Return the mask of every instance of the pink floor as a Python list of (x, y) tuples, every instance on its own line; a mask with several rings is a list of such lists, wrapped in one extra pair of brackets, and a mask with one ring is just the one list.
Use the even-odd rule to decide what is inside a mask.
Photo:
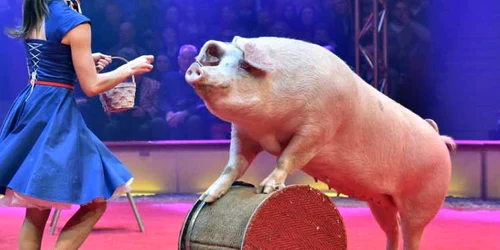
[[(128, 203), (121, 201), (111, 203), (107, 212), (96, 226), (93, 232), (81, 249), (85, 250), (112, 249), (122, 250), (133, 249), (145, 250), (150, 249), (177, 249), (178, 235), (185, 216), (191, 206), (190, 202), (181, 203), (144, 201), (138, 200), (137, 203), (144, 221), (146, 232), (140, 233), (133, 215)], [(432, 250), (472, 250), (476, 249), (487, 250), (500, 249), (500, 210), (458, 210), (443, 208), (434, 221), (430, 224), (425, 233), (421, 249)], [(347, 229), (349, 249), (385, 249), (385, 237), (366, 207), (344, 207), (340, 206), (339, 210), (343, 216)], [(24, 214), (24, 210), (15, 208), (0, 208), (0, 250), (12, 250), (17, 249), (17, 238)], [(57, 236), (49, 236), (47, 228), (42, 249), (52, 249)], [(62, 213), (58, 227), (58, 231), (76, 208)]]

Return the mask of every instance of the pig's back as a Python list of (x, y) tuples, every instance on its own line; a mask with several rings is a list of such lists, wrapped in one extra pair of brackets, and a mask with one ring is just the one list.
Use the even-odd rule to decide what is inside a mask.
[(366, 83), (360, 81), (357, 101), (354, 107), (353, 116), (346, 120), (338, 129), (327, 146), (305, 167), (304, 171), (314, 176), (323, 173), (331, 181), (331, 185), (350, 195), (349, 192), (364, 192), (384, 194), (391, 194), (407, 187), (412, 180), (421, 179), (423, 175), (439, 178), (450, 176), (451, 168), (449, 153), (445, 144), (440, 138), (439, 134), (426, 122), (415, 114), (396, 103), (384, 95), (379, 93)]
[(360, 78), (356, 76), (359, 89), (358, 94), (359, 101), (357, 103), (357, 115), (346, 128), (346, 135), (351, 134), (358, 134), (347, 138), (342, 138), (347, 145), (358, 145), (357, 149), (352, 147), (352, 150), (365, 154), (371, 159), (377, 159), (379, 164), (398, 166), (409, 164), (432, 164), (435, 158), (441, 158), (444, 154), (448, 155), (448, 151), (445, 144), (441, 139), (437, 131), (424, 120), (414, 113), (378, 91), (366, 83)]
[[(336, 120), (344, 121), (335, 136), (341, 141), (343, 146), (352, 149), (344, 152), (354, 152), (358, 150), (360, 154), (364, 154), (366, 159), (378, 159), (380, 164), (393, 165), (401, 165), (409, 161), (427, 164), (420, 159), (425, 155), (431, 162), (433, 157), (439, 157), (448, 152), (438, 133), (422, 118), (378, 91), (361, 78), (339, 57), (318, 45), (296, 40), (278, 38), (272, 42), (279, 45), (283, 55), (288, 55), (281, 61), (289, 61), (293, 66), (285, 66), (301, 73), (304, 78), (296, 83), (307, 82), (309, 86), (293, 89), (294, 93), (301, 91), (308, 94), (303, 118), (311, 115), (310, 120), (318, 119), (327, 123), (332, 123)], [(293, 63), (300, 60), (302, 65), (298, 66)], [(292, 53), (286, 53), (285, 50), (295, 49)], [(320, 112), (317, 107), (323, 107)]]
[(270, 90), (270, 105), (269, 112), (274, 112), (273, 108), (286, 102), (286, 108), (280, 108), (280, 114), (289, 113), (294, 116), (299, 116), (306, 120), (315, 121), (321, 117), (322, 123), (327, 123), (334, 119), (345, 116), (345, 112), (351, 109), (355, 101), (351, 97), (356, 94), (357, 88), (353, 83), (353, 79), (348, 65), (333, 53), (318, 45), (294, 39), (274, 37), (259, 37), (254, 40), (257, 47), (265, 49), (275, 65), (275, 69), (272, 74), (273, 84)]
[[(308, 122), (312, 121), (321, 124), (322, 129), (335, 131), (331, 144), (326, 147), (325, 152), (339, 154), (345, 153), (347, 158), (352, 156), (351, 152), (356, 152), (359, 156), (367, 161), (378, 160), (379, 164), (396, 165), (409, 161), (417, 160), (423, 155), (430, 156), (447, 152), (445, 144), (440, 140), (439, 134), (420, 117), (392, 100), (372, 87), (353, 72), (345, 62), (331, 52), (317, 45), (298, 40), (272, 37), (262, 37), (254, 40), (269, 47), (273, 59), (279, 63), (279, 72), (284, 76), (278, 79), (288, 79), (276, 85), (275, 91), (278, 97), (290, 107), (293, 107), (293, 114)], [(342, 122), (339, 128), (327, 126), (340, 120)], [(331, 134), (326, 133), (328, 138)]]

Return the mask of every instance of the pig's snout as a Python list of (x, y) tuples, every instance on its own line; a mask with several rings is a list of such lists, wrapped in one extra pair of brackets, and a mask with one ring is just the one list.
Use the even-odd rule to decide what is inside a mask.
[(187, 71), (186, 70), (185, 78), (188, 83), (192, 85), (195, 85), (200, 83), (204, 75), (203, 71), (199, 63), (196, 62), (192, 64), (191, 65)]

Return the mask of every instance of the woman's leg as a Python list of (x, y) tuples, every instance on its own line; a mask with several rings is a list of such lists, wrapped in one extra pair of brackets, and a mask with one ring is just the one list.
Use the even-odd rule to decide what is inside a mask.
[(90, 233), (92, 229), (104, 213), (107, 206), (107, 202), (94, 202), (87, 205), (81, 207), (77, 212), (66, 224), (63, 228), (61, 234), (60, 234), (55, 247), (56, 250), (60, 249), (63, 250), (75, 250), (79, 248), (83, 243)]
[(42, 241), (43, 233), (46, 223), (50, 213), (50, 209), (41, 210), (37, 208), (27, 208), (24, 222), (22, 226), (19, 238), (19, 250), (37, 250), (41, 249), (41, 245)]

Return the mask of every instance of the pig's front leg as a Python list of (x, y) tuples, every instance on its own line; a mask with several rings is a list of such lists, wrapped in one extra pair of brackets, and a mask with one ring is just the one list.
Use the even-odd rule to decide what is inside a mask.
[(230, 154), (228, 163), (219, 177), (205, 192), (200, 198), (200, 200), (211, 203), (215, 201), (227, 192), (235, 181), (241, 178), (257, 155), (261, 150), (260, 145), (243, 135), (237, 132), (233, 125), (233, 128), (230, 147)]
[(258, 186), (257, 191), (259, 193), (269, 193), (279, 189), (285, 187), (285, 181), (288, 175), (293, 173), (294, 171), (302, 168), (316, 155), (323, 146), (322, 140), (322, 136), (305, 133), (302, 133), (295, 135), (282, 154), (279, 158), (276, 167), (270, 175)]

